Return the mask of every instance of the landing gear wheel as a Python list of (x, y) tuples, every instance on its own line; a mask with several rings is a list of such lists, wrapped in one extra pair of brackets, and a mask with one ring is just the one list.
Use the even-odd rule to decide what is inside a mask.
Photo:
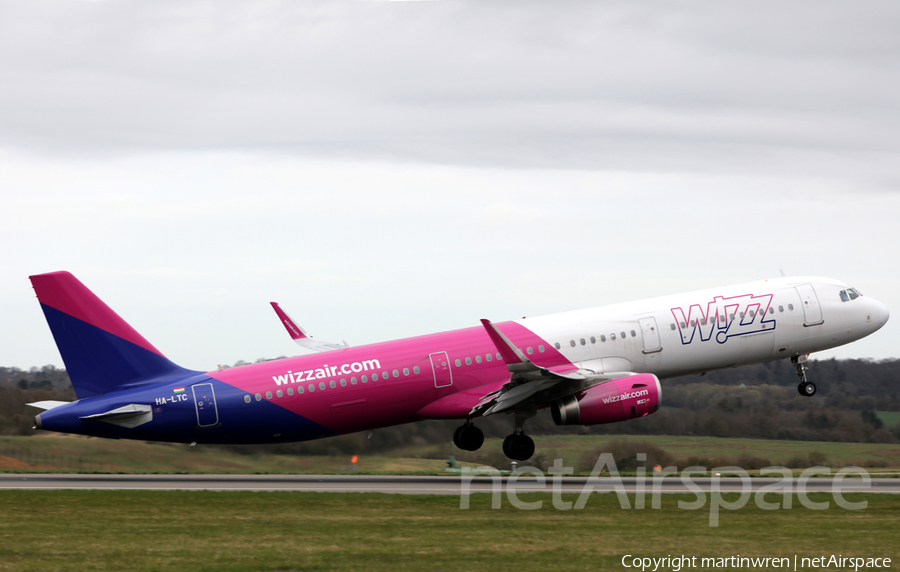
[(453, 437), (453, 442), (456, 447), (462, 449), (460, 438), (461, 431), (467, 426), (465, 425), (461, 425), (455, 429)]
[(798, 385), (798, 390), (801, 395), (808, 397), (810, 397), (816, 394), (817, 389), (815, 384), (811, 382), (805, 382)]
[(792, 356), (791, 361), (795, 367), (798, 377), (802, 380), (798, 386), (798, 392), (802, 395), (808, 397), (815, 395), (816, 391), (816, 385), (813, 383), (808, 381), (806, 376), (807, 366), (806, 366), (808, 355)]
[(468, 451), (476, 451), (483, 445), (484, 439), (483, 431), (471, 424), (467, 423), (457, 428), (454, 433), (453, 442), (460, 449)]
[(507, 457), (517, 461), (525, 461), (529, 459), (533, 456), (535, 449), (534, 441), (528, 436), (523, 434), (514, 434), (508, 436), (504, 441), (503, 450)]

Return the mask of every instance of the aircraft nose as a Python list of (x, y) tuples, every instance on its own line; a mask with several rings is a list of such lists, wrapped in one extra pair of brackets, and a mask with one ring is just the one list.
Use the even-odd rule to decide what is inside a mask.
[(888, 320), (891, 313), (885, 304), (875, 299), (871, 299), (872, 308), (871, 315), (871, 321), (876, 324), (879, 328), (885, 324)]

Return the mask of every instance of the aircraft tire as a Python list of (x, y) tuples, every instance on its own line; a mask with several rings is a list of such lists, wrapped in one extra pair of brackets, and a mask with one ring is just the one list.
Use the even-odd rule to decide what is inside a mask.
[(461, 434), (466, 425), (461, 425), (455, 429), (453, 436), (453, 443), (457, 448), (465, 450), (460, 439)]
[(473, 425), (465, 425), (460, 428), (459, 437), (459, 447), (464, 450), (473, 451), (480, 449), (484, 441), (484, 436), (482, 431)]
[(504, 443), (504, 453), (510, 458), (517, 461), (525, 461), (529, 459), (533, 456), (535, 449), (534, 441), (529, 436), (522, 434), (514, 434), (507, 437)]
[(811, 382), (807, 382), (803, 384), (802, 383), (802, 387), (801, 391), (804, 396), (810, 397), (815, 395), (817, 390), (816, 385)]

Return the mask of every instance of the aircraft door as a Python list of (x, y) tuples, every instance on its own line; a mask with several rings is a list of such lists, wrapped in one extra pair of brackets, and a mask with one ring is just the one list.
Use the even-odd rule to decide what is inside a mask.
[(435, 388), (447, 387), (452, 385), (452, 375), (449, 357), (446, 352), (437, 352), (429, 354), (434, 376)]
[(198, 425), (201, 427), (211, 427), (218, 424), (218, 415), (216, 402), (213, 387), (211, 383), (202, 383), (191, 386), (193, 394)]
[(647, 354), (660, 351), (661, 347), (660, 338), (655, 318), (653, 317), (640, 318), (639, 322), (641, 327), (643, 342), (643, 353)]
[(804, 315), (804, 326), (811, 326), (821, 324), (824, 322), (820, 305), (819, 304), (815, 290), (811, 284), (804, 284), (795, 287), (800, 297)]

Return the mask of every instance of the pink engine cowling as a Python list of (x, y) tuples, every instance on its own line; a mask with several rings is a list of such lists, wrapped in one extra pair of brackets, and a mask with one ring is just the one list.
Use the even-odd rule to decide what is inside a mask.
[(573, 395), (566, 396), (551, 403), (552, 416), (557, 425), (586, 425), (612, 423), (645, 416), (658, 410), (661, 391), (658, 378), (652, 374), (638, 374), (609, 381), (589, 388)]

